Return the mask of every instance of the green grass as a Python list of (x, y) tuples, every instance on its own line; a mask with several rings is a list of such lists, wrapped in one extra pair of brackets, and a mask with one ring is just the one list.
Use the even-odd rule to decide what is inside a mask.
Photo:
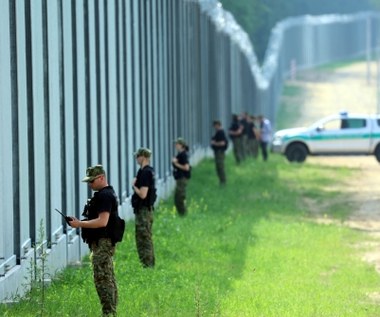
[[(310, 212), (303, 204), (303, 199), (308, 198), (316, 202), (344, 200), (344, 193), (332, 190), (326, 191), (324, 187), (355, 176), (356, 171), (308, 164), (289, 164), (280, 156), (272, 155), (267, 163), (260, 161), (248, 161), (239, 166), (235, 165), (231, 156), (227, 158), (228, 185), (219, 188), (215, 173), (213, 160), (207, 159), (194, 169), (188, 192), (189, 215), (180, 219), (176, 214), (171, 200), (162, 203), (155, 214), (154, 235), (156, 266), (154, 270), (142, 269), (138, 263), (135, 245), (133, 223), (128, 223), (124, 240), (117, 248), (115, 262), (119, 293), (118, 316), (261, 316), (265, 317), (346, 316), (379, 316), (380, 306), (369, 299), (368, 295), (379, 290), (380, 277), (373, 267), (363, 262), (357, 244), (368, 239), (367, 235), (344, 227), (332, 225), (320, 225), (311, 221)], [(87, 260), (82, 268), (67, 268), (48, 289), (43, 314), (38, 303), (38, 294), (10, 307), (0, 306), (0, 316), (99, 316), (100, 307), (92, 279), (91, 267)], [(324, 213), (340, 220), (346, 216), (333, 205), (327, 205)]]

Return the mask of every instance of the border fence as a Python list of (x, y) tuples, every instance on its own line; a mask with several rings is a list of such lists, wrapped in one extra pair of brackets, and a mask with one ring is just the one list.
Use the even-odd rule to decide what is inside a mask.
[(153, 152), (153, 165), (157, 171), (159, 196), (168, 197), (173, 186), (170, 158), (174, 155), (173, 140), (179, 136), (186, 138), (191, 146), (192, 160), (196, 162), (207, 154), (213, 119), (219, 119), (227, 126), (232, 113), (246, 111), (253, 114), (264, 114), (274, 122), (283, 79), (290, 74), (292, 62), (299, 68), (308, 68), (324, 63), (360, 56), (377, 48), (379, 17), (371, 12), (347, 16), (303, 17), (285, 20), (274, 28), (263, 66), (259, 65), (247, 35), (216, 0), (1, 0), (0, 18), (0, 210), (2, 218), (0, 225), (0, 302), (26, 292), (21, 287), (31, 263), (38, 262), (37, 242), (42, 231), (42, 241), (48, 251), (48, 271), (51, 275), (68, 264), (78, 261), (88, 252), (75, 229), (68, 228), (55, 208), (79, 218), (90, 191), (81, 181), (87, 166), (102, 163), (120, 199), (120, 213), (126, 218), (132, 217), (129, 199), (131, 192), (130, 183), (137, 169), (132, 153), (140, 146), (150, 147)]

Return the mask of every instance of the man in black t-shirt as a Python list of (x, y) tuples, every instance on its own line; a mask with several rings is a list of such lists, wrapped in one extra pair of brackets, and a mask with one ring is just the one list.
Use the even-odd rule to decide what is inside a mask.
[(258, 156), (258, 144), (257, 135), (258, 133), (254, 122), (256, 117), (252, 116), (248, 116), (247, 124), (248, 150), (248, 154), (252, 156), (256, 159)]
[(109, 226), (115, 216), (118, 215), (118, 204), (117, 197), (112, 187), (108, 185), (105, 172), (101, 164), (87, 168), (86, 176), (82, 181), (88, 183), (88, 186), (95, 192), (93, 197), (88, 201), (83, 214), (87, 220), (79, 220), (72, 216), (69, 224), (74, 228), (82, 228), (82, 238), (89, 246), (92, 252), (92, 261), (94, 281), (97, 292), (101, 303), (104, 316), (116, 315), (116, 308), (118, 300), (118, 295), (116, 282), (114, 273), (113, 256), (115, 252), (115, 245), (111, 237), (109, 230)]
[(155, 176), (153, 168), (149, 165), (150, 163), (151, 151), (146, 148), (140, 148), (135, 154), (135, 158), (140, 166), (137, 175), (132, 182), (132, 186), (134, 193), (132, 196), (132, 207), (134, 208), (135, 218), (135, 236), (137, 249), (140, 261), (144, 267), (154, 267), (155, 261), (154, 251), (152, 237), (152, 231), (154, 202), (156, 197)]
[(211, 146), (214, 151), (216, 168), (217, 174), (219, 178), (220, 184), (221, 185), (225, 185), (226, 181), (224, 166), (225, 152), (228, 147), (228, 141), (220, 121), (216, 120), (213, 122), (213, 126), (215, 130), (215, 133), (211, 140)]
[(243, 161), (244, 157), (243, 138), (243, 132), (244, 128), (239, 119), (239, 115), (233, 114), (232, 117), (232, 121), (228, 132), (233, 144), (233, 153), (237, 164), (239, 164)]
[(176, 181), (174, 200), (177, 211), (180, 216), (184, 216), (187, 211), (185, 203), (186, 197), (186, 189), (188, 180), (190, 177), (190, 166), (188, 156), (188, 147), (185, 140), (182, 138), (176, 138), (175, 143), (176, 149), (178, 153), (176, 157), (172, 158), (173, 172), (173, 176)]

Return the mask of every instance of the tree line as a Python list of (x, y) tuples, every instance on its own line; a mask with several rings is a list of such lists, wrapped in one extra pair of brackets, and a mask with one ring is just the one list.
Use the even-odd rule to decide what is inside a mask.
[(278, 0), (219, 0), (222, 4), (224, 8), (232, 13), (237, 21), (249, 35), (254, 46), (255, 51), (259, 60), (262, 61), (266, 50), (271, 30), (276, 23), (288, 17), (308, 14), (312, 15), (331, 14), (344, 14), (362, 11), (375, 10), (380, 8), (380, 0), (288, 0), (284, 1)]

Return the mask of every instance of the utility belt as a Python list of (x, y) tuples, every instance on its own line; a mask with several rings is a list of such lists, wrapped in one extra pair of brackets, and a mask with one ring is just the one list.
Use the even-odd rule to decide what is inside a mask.
[(148, 209), (148, 210), (153, 212), (154, 210), (154, 206), (147, 206), (143, 205), (141, 206), (140, 206), (136, 208), (133, 209), (134, 214), (136, 214), (140, 212), (140, 210), (144, 209)]
[(83, 241), (89, 245), (90, 246), (93, 242), (98, 243), (98, 241), (102, 238), (107, 238), (111, 239), (111, 237), (109, 237), (105, 228), (81, 228), (82, 237)]
[(148, 210), (153, 210), (154, 201), (155, 202), (157, 197), (156, 190), (155, 188), (151, 188), (148, 190), (148, 194), (146, 198), (145, 199), (141, 199), (136, 193), (133, 194), (131, 198), (131, 204), (134, 210), (139, 210), (145, 207), (146, 208), (150, 209)]

